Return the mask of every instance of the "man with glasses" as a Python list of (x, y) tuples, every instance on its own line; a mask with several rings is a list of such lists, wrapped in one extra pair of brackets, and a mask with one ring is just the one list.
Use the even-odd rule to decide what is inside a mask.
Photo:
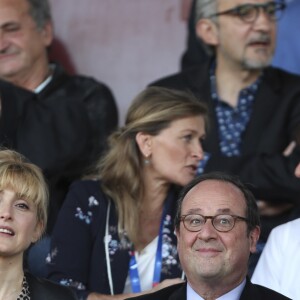
[[(299, 27), (300, 0), (286, 0), (282, 1), (286, 6), (284, 13), (278, 24), (276, 51), (272, 60), (272, 65), (293, 73), (300, 75), (300, 39), (295, 30), (293, 29)], [(193, 0), (191, 5), (190, 14), (188, 21), (188, 30), (187, 47), (181, 59), (181, 70), (198, 65), (200, 66), (208, 59), (208, 55), (204, 52), (202, 41), (196, 37), (195, 24), (195, 8), (196, 0)]]
[(209, 300), (221, 299), (242, 300), (256, 300), (265, 299), (279, 300), (289, 299), (284, 296), (264, 287), (252, 284), (247, 277), (247, 270), (249, 255), (255, 251), (256, 245), (260, 232), (259, 214), (254, 196), (237, 178), (220, 173), (211, 173), (198, 177), (182, 190), (178, 203), (175, 220), (176, 232), (178, 243), (178, 251), (181, 264), (186, 276), (187, 282), (166, 288), (152, 294), (134, 298), (138, 300), (161, 300), (180, 300), (198, 300), (202, 299)]
[(300, 216), (299, 202), (300, 188), (300, 181), (295, 175), (295, 169), (300, 160), (300, 77), (269, 66), (275, 50), (276, 36), (276, 22), (284, 11), (285, 5), (284, 1), (256, 0), (197, 0), (195, 25), (198, 37), (202, 39), (211, 58), (200, 67), (191, 68), (153, 83), (152, 85), (191, 91), (202, 101), (207, 102), (210, 112), (210, 122), (203, 148), (206, 152), (206, 164), (200, 168), (198, 172), (223, 171), (238, 175), (243, 181), (251, 184), (251, 189), (257, 200), (262, 223), (262, 231), (258, 249), (262, 249), (272, 228)]

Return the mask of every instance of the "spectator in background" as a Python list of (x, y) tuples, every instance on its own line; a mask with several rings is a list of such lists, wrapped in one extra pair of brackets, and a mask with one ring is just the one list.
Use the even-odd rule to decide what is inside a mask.
[[(199, 67), (191, 68), (153, 83), (152, 85), (191, 91), (202, 101), (207, 102), (210, 112), (210, 127), (203, 145), (206, 153), (207, 162), (203, 172), (222, 171), (238, 175), (243, 181), (251, 184), (251, 189), (257, 199), (262, 222), (262, 232), (259, 243), (259, 250), (263, 247), (272, 228), (300, 216), (299, 205), (300, 183), (294, 172), (300, 159), (300, 77), (269, 66), (275, 49), (276, 21), (284, 11), (285, 3), (265, 0), (227, 0), (196, 0), (196, 33), (206, 46), (211, 58)], [(296, 147), (289, 147), (292, 143)]]
[(300, 299), (299, 279), (300, 273), (300, 258), (299, 254), (300, 240), (300, 219), (296, 219), (285, 224), (279, 226), (272, 230), (265, 247), (259, 260), (251, 279), (252, 282), (272, 289), (292, 299)]
[(31, 243), (35, 243), (42, 235), (47, 223), (48, 193), (48, 189), (41, 171), (38, 167), (27, 161), (22, 155), (10, 150), (0, 150), (0, 299), (7, 300), (23, 299), (38, 300), (42, 299), (53, 300), (74, 300), (76, 299), (71, 290), (60, 286), (46, 280), (38, 279), (31, 274), (25, 271), (23, 267), (23, 259), (24, 251), (28, 248)]
[(203, 175), (197, 178), (184, 188), (179, 198), (175, 221), (179, 258), (188, 282), (161, 289), (154, 293), (130, 299), (141, 300), (159, 300), (226, 299), (245, 300), (290, 299), (262, 286), (252, 284), (247, 277), (247, 271), (249, 255), (255, 251), (257, 241), (259, 237), (260, 229), (259, 215), (254, 196), (240, 181), (233, 177), (223, 174), (214, 173)]
[[(278, 29), (276, 49), (272, 63), (273, 66), (278, 67), (290, 72), (300, 75), (300, 38), (298, 38), (297, 33), (293, 28), (300, 28), (300, 20), (299, 16), (300, 12), (300, 1), (294, 0), (281, 0), (280, 1), (286, 1), (287, 7), (278, 25)], [(205, 52), (205, 48), (202, 41), (197, 36), (195, 26), (196, 0), (193, 0), (188, 21), (188, 29), (187, 48), (181, 59), (181, 70), (198, 65), (201, 66), (205, 61), (209, 59), (209, 55)]]
[(0, 79), (2, 108), (1, 121), (1, 145), (16, 149), (42, 168), (50, 184), (50, 215), (48, 232), (51, 232), (58, 211), (67, 191), (70, 182), (82, 175), (86, 169), (104, 149), (106, 144), (106, 138), (117, 125), (118, 119), (116, 104), (110, 89), (104, 84), (83, 76), (70, 76), (57, 64), (49, 62), (47, 53), (53, 39), (53, 25), (48, 0), (0, 0)]
[(161, 88), (151, 88), (147, 89), (138, 95), (128, 110), (125, 126), (111, 136), (111, 146), (101, 161), (97, 170), (97, 180), (82, 180), (73, 184), (60, 212), (51, 240), (51, 250), (48, 261), (49, 278), (64, 285), (74, 287), (81, 299), (123, 299), (133, 294), (161, 288), (181, 281), (182, 271), (178, 261), (173, 223), (178, 187), (186, 184), (194, 178), (198, 164), (203, 156), (201, 141), (205, 135), (206, 107), (190, 94)]
[(297, 30), (294, 28), (300, 28), (300, 0), (282, 0), (286, 2), (287, 6), (286, 10), (282, 18), (278, 24), (277, 44), (275, 53), (272, 64), (276, 67), (281, 68), (287, 71), (300, 75), (300, 39)]

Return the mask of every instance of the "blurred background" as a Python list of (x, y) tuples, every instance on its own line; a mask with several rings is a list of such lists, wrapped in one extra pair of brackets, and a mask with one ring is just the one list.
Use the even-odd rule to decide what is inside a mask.
[(133, 97), (152, 81), (161, 77), (178, 71), (180, 67), (180, 59), (185, 47), (187, 30), (186, 21), (188, 15), (190, 0), (86, 0), (82, 1), (72, 0), (51, 0), (56, 40), (51, 55), (60, 61), (69, 71), (94, 77), (110, 86), (116, 98), (120, 116), (120, 126), (124, 121), (124, 115)]

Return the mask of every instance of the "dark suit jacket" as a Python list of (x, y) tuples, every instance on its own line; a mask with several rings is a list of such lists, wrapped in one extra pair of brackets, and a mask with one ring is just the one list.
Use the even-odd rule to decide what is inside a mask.
[(295, 204), (295, 209), (287, 214), (273, 218), (267, 218), (263, 227), (262, 238), (266, 239), (271, 229), (275, 226), (300, 216), (300, 180), (294, 176), (295, 167), (300, 161), (300, 149), (298, 145), (289, 157), (284, 157), (282, 153), (292, 140), (296, 140), (300, 145), (300, 77), (272, 67), (266, 68), (254, 102), (253, 111), (246, 129), (242, 136), (241, 156), (227, 157), (220, 153), (218, 125), (215, 112), (215, 105), (211, 98), (211, 91), (209, 73), (210, 61), (201, 68), (193, 68), (162, 79), (151, 84), (151, 85), (190, 91), (201, 101), (205, 102), (209, 109), (209, 124), (206, 138), (203, 144), (204, 150), (212, 154), (205, 168), (205, 172), (216, 171), (221, 171), (238, 175), (242, 181), (249, 185), (256, 198), (273, 202), (291, 202)]
[(26, 273), (26, 277), (28, 282), (30, 294), (30, 299), (33, 300), (76, 300), (77, 298), (75, 294), (72, 290), (68, 288), (52, 282), (48, 280), (44, 279), (38, 278), (28, 273)]
[(210, 117), (206, 140), (204, 142), (204, 149), (212, 155), (204, 171), (224, 171), (233, 173), (240, 176), (243, 181), (252, 185), (252, 190), (258, 199), (273, 201), (292, 201), (299, 203), (300, 187), (299, 180), (294, 175), (294, 170), (300, 159), (300, 152), (298, 146), (288, 158), (281, 155), (291, 140), (297, 139), (300, 144), (300, 77), (292, 75), (278, 69), (272, 68), (266, 69), (254, 103), (253, 111), (248, 125), (242, 137), (242, 144), (241, 155), (237, 157), (225, 157), (220, 153), (218, 126), (216, 118), (214, 104), (210, 96), (209, 63), (202, 68), (190, 69), (184, 72), (162, 79), (151, 84), (152, 85), (190, 91), (208, 105)]
[(1, 113), (0, 124), (0, 146), (11, 148), (23, 154), (33, 163), (39, 166), (43, 171), (48, 181), (50, 188), (50, 214), (47, 231), (51, 231), (56, 219), (56, 215), (66, 195), (70, 183), (76, 179), (82, 177), (87, 168), (98, 159), (106, 144), (106, 137), (117, 127), (118, 115), (115, 101), (110, 90), (106, 85), (91, 78), (80, 76), (70, 76), (60, 67), (56, 65), (52, 80), (40, 93), (36, 94), (1, 80), (0, 81)]
[[(245, 287), (239, 300), (288, 300), (290, 299), (274, 291), (259, 285), (252, 284), (248, 279), (245, 286)], [(133, 300), (186, 300), (186, 287), (187, 287), (186, 283), (182, 283), (165, 288), (158, 291), (154, 293), (148, 294), (142, 296), (131, 298), (127, 298)]]

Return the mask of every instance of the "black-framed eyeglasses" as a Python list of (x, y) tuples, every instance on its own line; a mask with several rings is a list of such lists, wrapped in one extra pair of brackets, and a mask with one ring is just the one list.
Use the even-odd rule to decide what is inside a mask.
[(248, 222), (247, 218), (235, 215), (223, 214), (221, 214), (213, 216), (205, 216), (198, 214), (189, 214), (185, 215), (182, 215), (180, 219), (183, 222), (184, 226), (188, 231), (193, 232), (197, 232), (201, 230), (204, 226), (207, 220), (211, 219), (212, 224), (215, 229), (220, 232), (227, 232), (233, 229), (237, 220)]
[(239, 18), (246, 23), (251, 23), (255, 22), (261, 10), (268, 16), (269, 20), (274, 21), (279, 20), (282, 15), (283, 12), (286, 7), (286, 5), (284, 1), (277, 2), (273, 1), (272, 2), (268, 2), (263, 4), (244, 4), (228, 10), (214, 14), (210, 15), (209, 18), (210, 18), (223, 15), (228, 15), (235, 16)]

